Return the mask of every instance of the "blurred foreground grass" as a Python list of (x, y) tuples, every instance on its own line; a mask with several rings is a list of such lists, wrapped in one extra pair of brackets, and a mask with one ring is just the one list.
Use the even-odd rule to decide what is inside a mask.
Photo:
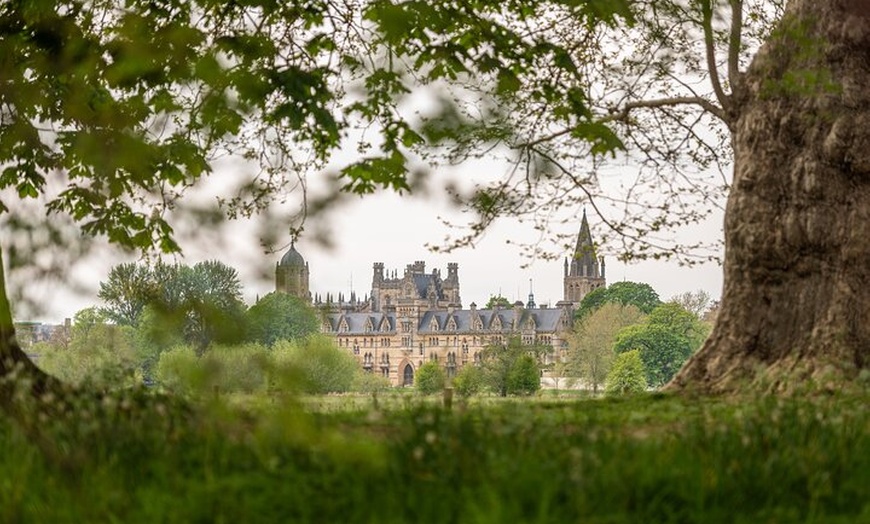
[(140, 391), (129, 391), (69, 409), (66, 417), (32, 417), (38, 436), (0, 414), (0, 522), (601, 522), (870, 522), (870, 412), (866, 395), (835, 397), (732, 399), (684, 398), (654, 395), (625, 399), (544, 398), (501, 401), (485, 399), (444, 410), (437, 401), (401, 394), (382, 395), (375, 409), (371, 397), (228, 397), (188, 404)]

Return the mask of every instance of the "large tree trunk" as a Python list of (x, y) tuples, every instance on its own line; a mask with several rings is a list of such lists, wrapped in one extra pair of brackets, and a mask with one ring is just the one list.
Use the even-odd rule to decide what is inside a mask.
[(737, 92), (733, 140), (735, 155), (734, 179), (725, 218), (724, 292), (717, 324), (707, 342), (672, 381), (669, 389), (693, 389), (713, 393), (755, 388), (786, 392), (810, 383), (825, 389), (841, 389), (868, 366), (870, 354), (870, 0), (791, 0), (777, 32), (758, 53)]
[(2, 252), (0, 252), (0, 407), (9, 411), (15, 409), (17, 402), (16, 394), (24, 394), (30, 397), (36, 396), (58, 387), (59, 383), (36, 366), (23, 351), (16, 340), (12, 314), (10, 305), (6, 291)]

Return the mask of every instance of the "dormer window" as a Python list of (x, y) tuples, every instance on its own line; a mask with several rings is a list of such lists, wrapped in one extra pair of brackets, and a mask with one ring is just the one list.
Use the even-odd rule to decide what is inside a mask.
[(438, 331), (439, 329), (439, 325), (436, 317), (433, 317), (430, 322), (429, 327), (430, 331)]

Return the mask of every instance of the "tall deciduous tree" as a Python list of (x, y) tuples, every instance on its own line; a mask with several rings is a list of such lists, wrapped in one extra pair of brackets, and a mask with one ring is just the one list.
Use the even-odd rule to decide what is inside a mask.
[[(500, 396), (506, 396), (510, 394), (527, 394), (540, 388), (540, 369), (539, 360), (542, 355), (551, 350), (550, 347), (524, 344), (519, 337), (510, 337), (506, 344), (491, 344), (484, 349), (481, 356), (481, 367), (486, 386)], [(528, 389), (533, 383), (537, 379), (537, 385), (532, 391)]]
[(811, 379), (828, 388), (840, 389), (870, 365), (870, 288), (870, 266), (866, 262), (870, 248), (870, 125), (870, 39), (870, 4), (863, 0), (837, 0), (826, 2), (791, 0), (779, 25), (745, 72), (734, 71), (730, 79), (733, 93), (724, 99), (735, 156), (734, 176), (725, 221), (725, 281), (721, 305), (712, 335), (671, 384), (674, 389), (698, 388), (709, 391), (729, 391), (751, 381), (775, 389), (787, 389)]
[(596, 395), (600, 387), (604, 383), (615, 356), (614, 345), (618, 332), (624, 328), (643, 322), (644, 316), (636, 306), (607, 303), (576, 323), (574, 329), (569, 338), (568, 367), (572, 375), (582, 379), (585, 386), (591, 388)]
[(120, 324), (139, 327), (145, 343), (165, 348), (180, 340), (190, 343), (200, 355), (213, 340), (229, 342), (238, 341), (245, 337), (244, 306), (242, 299), (241, 284), (235, 269), (219, 261), (204, 261), (191, 267), (179, 264), (170, 265), (158, 262), (152, 266), (135, 264), (122, 264), (112, 269), (107, 281), (101, 284), (100, 296), (106, 304), (101, 310), (107, 317)]
[(115, 323), (120, 325), (137, 326), (145, 307), (156, 299), (157, 287), (153, 272), (147, 265), (134, 263), (123, 263), (112, 268), (106, 281), (100, 283), (100, 288), (98, 295), (105, 305), (102, 309), (107, 317)]
[(269, 346), (280, 340), (299, 340), (319, 331), (319, 319), (316, 311), (303, 300), (285, 293), (270, 293), (263, 297), (246, 311), (247, 331), (247, 339)]
[(646, 315), (662, 303), (657, 293), (649, 284), (629, 281), (616, 282), (605, 288), (599, 288), (592, 291), (583, 298), (575, 314), (576, 319), (582, 319), (607, 303), (619, 304), (625, 306), (632, 305)]
[(707, 326), (695, 316), (674, 302), (662, 304), (654, 309), (642, 324), (628, 326), (617, 333), (613, 348), (618, 354), (638, 349), (644, 365), (647, 385), (658, 388), (671, 380), (683, 364), (699, 347), (707, 335)]
[(670, 301), (679, 304), (682, 308), (696, 316), (698, 319), (702, 319), (704, 315), (708, 310), (711, 304), (711, 296), (705, 291), (700, 289), (696, 291), (690, 291), (682, 293), (673, 297)]

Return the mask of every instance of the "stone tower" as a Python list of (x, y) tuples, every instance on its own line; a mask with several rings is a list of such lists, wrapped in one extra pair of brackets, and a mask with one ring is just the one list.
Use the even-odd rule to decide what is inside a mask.
[(579, 233), (573, 255), (570, 259), (566, 259), (564, 265), (564, 301), (578, 305), (585, 295), (595, 289), (606, 286), (604, 257), (597, 257), (586, 215), (585, 209), (584, 209)]
[(310, 302), (309, 277), (309, 267), (299, 252), (295, 249), (295, 245), (291, 244), (290, 248), (283, 256), (276, 266), (276, 291), (289, 294)]

